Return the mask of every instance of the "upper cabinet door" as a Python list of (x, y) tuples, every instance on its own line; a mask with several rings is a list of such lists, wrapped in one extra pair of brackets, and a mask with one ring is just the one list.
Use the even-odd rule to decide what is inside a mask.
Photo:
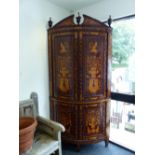
[(82, 46), (82, 59), (81, 57), (82, 65), (82, 82), (83, 80), (82, 89), (82, 99), (86, 99), (88, 98), (90, 100), (97, 99), (102, 98), (100, 99), (106, 98), (107, 80), (107, 56), (108, 52), (107, 45), (107, 38), (108, 36), (106, 32), (96, 31), (95, 30), (90, 32), (86, 30), (84, 31), (86, 32), (81, 32), (80, 39)]
[(54, 94), (53, 92), (54, 97), (59, 98), (67, 99), (68, 97), (70, 100), (74, 99), (76, 90), (75, 89), (74, 81), (76, 80), (75, 72), (76, 64), (75, 60), (76, 50), (77, 42), (76, 44), (77, 33), (69, 32), (61, 32), (57, 34), (53, 33), (52, 38), (53, 43), (52, 44), (52, 52), (53, 70), (53, 84)]

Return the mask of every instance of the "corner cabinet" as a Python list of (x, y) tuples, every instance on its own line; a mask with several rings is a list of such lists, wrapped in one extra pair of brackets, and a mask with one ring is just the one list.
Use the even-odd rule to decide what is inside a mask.
[(74, 17), (73, 15), (66, 18), (58, 23), (53, 27), (48, 29), (48, 46), (49, 68), (49, 78), (50, 100), (50, 112), (51, 118), (61, 123), (65, 126), (66, 130), (62, 135), (62, 141), (77, 144), (77, 146), (82, 144), (93, 143), (105, 140), (107, 145), (109, 140), (110, 116), (110, 91), (111, 51), (111, 28), (107, 26), (101, 22), (88, 16), (83, 15), (84, 20), (82, 24), (75, 24), (73, 21)]

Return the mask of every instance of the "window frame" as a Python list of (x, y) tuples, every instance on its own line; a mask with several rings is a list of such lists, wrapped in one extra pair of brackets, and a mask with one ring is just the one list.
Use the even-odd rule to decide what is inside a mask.
[[(135, 106), (135, 94), (130, 95), (132, 94), (123, 93), (113, 92), (112, 90), (111, 95), (111, 99), (114, 100), (127, 102), (131, 104), (134, 104)], [(127, 20), (131, 18), (135, 18), (135, 14), (131, 14), (133, 15), (130, 15), (118, 18), (112, 19), (113, 22), (118, 21)], [(106, 24), (107, 24), (107, 21), (102, 22)]]

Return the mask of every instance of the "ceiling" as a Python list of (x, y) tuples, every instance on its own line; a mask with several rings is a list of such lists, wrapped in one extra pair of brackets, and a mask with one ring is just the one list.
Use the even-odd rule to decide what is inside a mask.
[(95, 3), (103, 1), (104, 0), (50, 0), (52, 3), (64, 8), (70, 11), (74, 11), (80, 9), (84, 7), (86, 7), (90, 5), (95, 4)]

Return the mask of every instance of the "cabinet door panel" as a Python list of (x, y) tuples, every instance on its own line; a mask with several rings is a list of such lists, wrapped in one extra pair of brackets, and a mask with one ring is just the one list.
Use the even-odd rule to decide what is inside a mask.
[(89, 139), (89, 137), (91, 138), (96, 137), (96, 138), (100, 136), (101, 135), (105, 135), (106, 131), (105, 129), (106, 121), (105, 109), (106, 105), (103, 103), (104, 104), (97, 103), (99, 104), (95, 104), (83, 105), (83, 118), (84, 122), (83, 135), (84, 139)]
[(86, 99), (88, 98), (91, 99), (98, 97), (105, 98), (106, 96), (106, 91), (107, 83), (106, 85), (107, 79), (106, 80), (107, 75), (107, 71), (106, 67), (107, 61), (106, 59), (107, 37), (106, 33), (95, 32), (93, 33), (87, 32), (83, 32), (82, 40), (83, 46), (83, 57), (82, 55), (83, 67), (82, 73), (83, 81), (82, 90), (83, 98)]
[(53, 67), (54, 79), (53, 83), (54, 87), (54, 97), (64, 98), (68, 98), (73, 99), (74, 97), (75, 90), (74, 85), (75, 76), (74, 75), (74, 71), (75, 65), (74, 56), (76, 44), (75, 39), (75, 34), (73, 33), (60, 33), (57, 35), (53, 34)]
[(57, 115), (57, 121), (64, 125), (65, 127), (65, 131), (62, 135), (63, 137), (67, 137), (67, 139), (75, 139), (77, 137), (76, 132), (77, 128), (76, 130), (77, 123), (76, 125), (76, 107), (68, 104), (63, 104), (59, 102), (58, 104)]

